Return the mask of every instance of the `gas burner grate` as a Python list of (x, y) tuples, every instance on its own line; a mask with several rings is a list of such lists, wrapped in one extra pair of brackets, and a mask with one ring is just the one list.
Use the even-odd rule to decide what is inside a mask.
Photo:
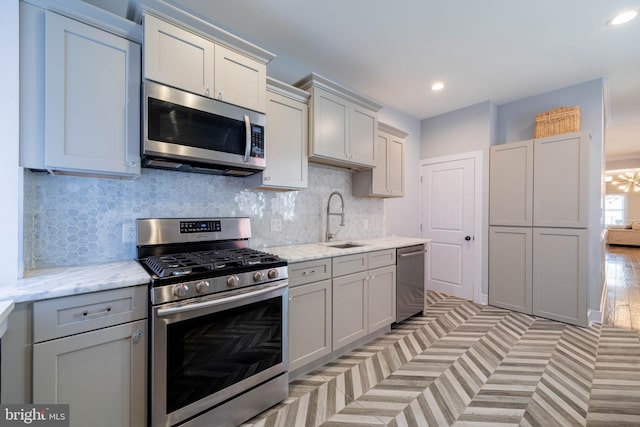
[(244, 266), (253, 266), (280, 261), (278, 257), (271, 254), (248, 248), (233, 248), (229, 249), (221, 249), (154, 256), (150, 256), (143, 262), (159, 277), (180, 276), (202, 271), (217, 271), (230, 270)]

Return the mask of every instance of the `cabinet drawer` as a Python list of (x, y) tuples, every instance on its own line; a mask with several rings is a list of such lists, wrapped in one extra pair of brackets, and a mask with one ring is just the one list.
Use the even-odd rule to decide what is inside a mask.
[(396, 249), (387, 249), (389, 250), (384, 250), (372, 252), (368, 253), (368, 268), (372, 269), (396, 264)]
[(357, 272), (363, 271), (368, 269), (368, 253), (359, 253), (359, 254), (340, 256), (332, 259), (332, 263), (333, 277), (336, 277)]
[(106, 327), (146, 318), (147, 314), (147, 286), (138, 286), (48, 300), (37, 302), (33, 304), (34, 320), (34, 342), (40, 342)]
[(289, 286), (295, 286), (327, 279), (331, 278), (332, 271), (331, 266), (331, 258), (324, 258), (326, 259), (321, 259), (302, 262), (290, 264), (288, 267), (289, 279)]

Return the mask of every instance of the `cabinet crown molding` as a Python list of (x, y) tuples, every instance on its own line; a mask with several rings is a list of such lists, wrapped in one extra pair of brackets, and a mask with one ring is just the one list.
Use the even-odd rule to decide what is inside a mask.
[(378, 130), (386, 133), (390, 134), (399, 138), (404, 138), (409, 135), (410, 135), (410, 133), (392, 126), (388, 124), (378, 121)]
[(135, 4), (131, 5), (132, 11), (130, 14), (132, 18), (141, 24), (143, 14), (150, 14), (197, 34), (212, 41), (226, 46), (265, 64), (277, 57), (273, 53), (251, 43), (214, 25), (205, 18), (186, 11), (178, 3), (173, 0), (135, 0)]
[(23, 2), (67, 17), (90, 25), (142, 45), (143, 37), (142, 27), (139, 23), (133, 22), (115, 14), (80, 0), (20, 0)]
[(295, 83), (293, 85), (303, 90), (307, 90), (312, 87), (317, 87), (355, 103), (376, 112), (380, 110), (383, 106), (383, 105), (365, 95), (358, 92), (348, 87), (320, 75), (312, 72), (311, 74)]
[(267, 90), (271, 92), (276, 93), (294, 100), (308, 104), (310, 98), (310, 94), (303, 90), (290, 85), (274, 78), (267, 76)]

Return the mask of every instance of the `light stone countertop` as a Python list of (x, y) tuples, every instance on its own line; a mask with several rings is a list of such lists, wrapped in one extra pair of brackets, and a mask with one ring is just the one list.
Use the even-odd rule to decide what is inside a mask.
[[(397, 237), (387, 237), (368, 239), (358, 239), (339, 241), (324, 242), (263, 248), (261, 250), (278, 256), (286, 260), (291, 263), (338, 256), (409, 246), (427, 243), (428, 239), (419, 238)], [(330, 245), (344, 244), (345, 243), (352, 243), (362, 245), (357, 247), (341, 249), (330, 247)]]
[(95, 264), (61, 267), (37, 270), (28, 273), (28, 277), (0, 286), (0, 301), (12, 300), (16, 303), (27, 302), (87, 293), (110, 289), (121, 288), (149, 283), (150, 278), (147, 272), (134, 260)]
[(8, 325), (8, 318), (9, 314), (13, 311), (15, 304), (11, 299), (7, 301), (0, 301), (0, 338), (3, 336), (7, 329)]
[[(10, 302), (19, 303), (35, 301), (139, 285), (148, 284), (150, 280), (149, 275), (138, 262), (132, 260), (115, 262), (62, 267), (36, 270), (29, 272), (26, 277), (11, 283), (0, 285), (0, 301), (8, 304), (6, 308), (13, 307)], [(383, 237), (381, 238), (325, 242), (261, 248), (261, 250), (277, 255), (291, 263), (304, 261), (408, 246), (426, 243), (428, 239), (400, 237)], [(342, 244), (347, 242), (359, 244), (363, 246), (344, 249), (333, 248), (328, 245)]]

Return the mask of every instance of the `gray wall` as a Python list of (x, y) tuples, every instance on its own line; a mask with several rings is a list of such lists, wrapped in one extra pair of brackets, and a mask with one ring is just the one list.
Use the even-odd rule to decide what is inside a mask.
[(535, 114), (563, 106), (579, 106), (581, 110), (581, 130), (589, 131), (592, 138), (590, 144), (590, 195), (589, 268), (589, 279), (588, 308), (594, 310), (600, 310), (604, 278), (603, 251), (601, 233), (603, 221), (602, 200), (602, 174), (604, 162), (604, 110), (603, 99), (604, 81), (601, 78), (502, 105), (498, 109), (498, 143), (510, 142), (534, 138)]
[(640, 168), (640, 158), (627, 158), (629, 159), (607, 160), (606, 163), (606, 171), (614, 170)]
[(405, 186), (404, 197), (384, 199), (384, 207), (387, 235), (393, 235), (411, 237), (420, 237), (420, 184), (419, 179), (420, 137), (420, 121), (414, 118), (389, 107), (385, 107), (380, 111), (378, 116), (380, 121), (410, 133), (405, 139), (405, 168), (404, 172)]
[(0, 70), (0, 126), (2, 130), (2, 136), (0, 140), (2, 151), (0, 158), (0, 193), (3, 205), (0, 211), (0, 234), (4, 242), (0, 247), (0, 284), (14, 280), (19, 274), (21, 270), (21, 261), (19, 239), (21, 199), (21, 170), (18, 166), (18, 152), (19, 124), (18, 120), (19, 78), (19, 37), (18, 0), (8, 0), (2, 2), (2, 13), (0, 13), (0, 52), (2, 52), (3, 64)]
[(489, 183), (489, 148), (495, 141), (498, 108), (494, 103), (488, 101), (421, 121), (421, 147), (420, 158), (424, 159), (468, 152), (479, 151), (483, 152), (483, 177), (482, 212), (476, 213), (482, 216), (482, 230), (475, 230), (476, 236), (481, 235), (480, 248), (482, 255), (481, 292), (486, 295), (488, 291), (488, 205)]

